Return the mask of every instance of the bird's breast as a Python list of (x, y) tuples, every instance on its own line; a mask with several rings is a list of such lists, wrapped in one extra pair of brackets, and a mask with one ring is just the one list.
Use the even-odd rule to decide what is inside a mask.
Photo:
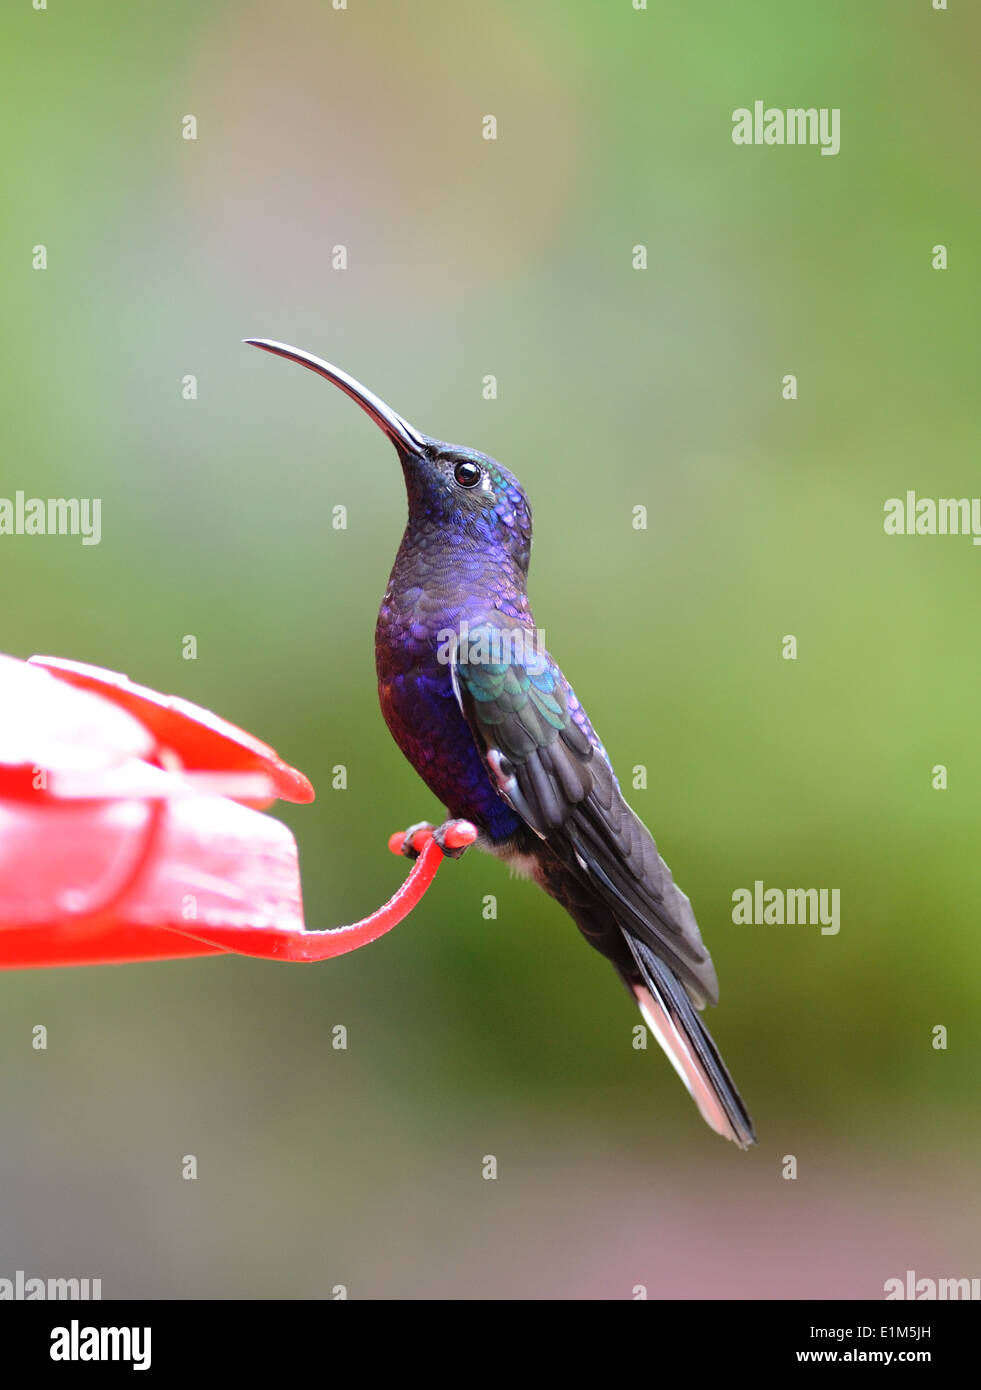
[(451, 814), (474, 821), (493, 839), (502, 840), (513, 834), (521, 822), (493, 786), (471, 731), (461, 711), (454, 692), (446, 635), (457, 631), (469, 608), (465, 601), (447, 603), (420, 586), (409, 585), (395, 592), (391, 584), (380, 609), (376, 631), (376, 664), (380, 705), (388, 728), (403, 754)]

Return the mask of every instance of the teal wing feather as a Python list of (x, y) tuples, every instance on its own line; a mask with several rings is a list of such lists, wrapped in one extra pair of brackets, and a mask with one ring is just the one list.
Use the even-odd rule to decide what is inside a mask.
[[(569, 870), (604, 902), (621, 928), (639, 939), (677, 972), (697, 1005), (717, 1001), (717, 980), (687, 896), (677, 887), (648, 830), (625, 801), (607, 755), (562, 672), (546, 651), (508, 648), (508, 633), (490, 623), (470, 627), (469, 653), (461, 648), (453, 668), (455, 694), (499, 793)], [(474, 652), (503, 656), (501, 660), (474, 660)]]

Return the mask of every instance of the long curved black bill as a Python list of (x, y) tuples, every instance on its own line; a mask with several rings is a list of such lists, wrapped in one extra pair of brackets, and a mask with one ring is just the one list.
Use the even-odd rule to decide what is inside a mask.
[(421, 455), (426, 447), (424, 438), (397, 413), (371, 391), (339, 368), (313, 355), (274, 340), (258, 339), (244, 339), (243, 342), (297, 363), (321, 375), (338, 387), (361, 407), (386, 434), (398, 448), (412, 455)]

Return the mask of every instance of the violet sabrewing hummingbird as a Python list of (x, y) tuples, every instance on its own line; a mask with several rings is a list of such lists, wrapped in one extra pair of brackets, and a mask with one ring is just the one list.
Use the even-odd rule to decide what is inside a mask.
[[(698, 1010), (718, 999), (717, 976), (686, 895), (677, 887), (648, 830), (627, 804), (604, 748), (563, 673), (539, 640), (526, 590), (532, 537), (532, 512), (518, 480), (489, 455), (422, 435), (360, 382), (315, 356), (274, 341), (248, 338), (248, 343), (316, 371), (351, 397), (391, 439), (401, 463), (408, 500), (408, 520), (375, 626), (376, 662), (381, 710), (397, 745), (447, 811), (448, 821), (433, 831), (444, 852), (456, 857), (462, 852), (452, 834), (455, 819), (474, 823), (478, 845), (533, 879), (568, 911), (589, 944), (610, 960), (711, 1128), (744, 1149), (755, 1142), (752, 1121)], [(402, 840), (404, 852), (413, 854), (418, 824)]]

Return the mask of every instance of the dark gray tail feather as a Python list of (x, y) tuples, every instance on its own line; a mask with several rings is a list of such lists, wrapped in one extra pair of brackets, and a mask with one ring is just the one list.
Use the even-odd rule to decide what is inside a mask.
[(636, 996), (646, 1021), (692, 1095), (703, 1117), (712, 1128), (744, 1149), (756, 1142), (753, 1126), (745, 1105), (712, 1039), (693, 1006), (682, 984), (671, 970), (643, 943), (624, 930), (623, 934), (644, 984), (627, 979), (628, 986)]

